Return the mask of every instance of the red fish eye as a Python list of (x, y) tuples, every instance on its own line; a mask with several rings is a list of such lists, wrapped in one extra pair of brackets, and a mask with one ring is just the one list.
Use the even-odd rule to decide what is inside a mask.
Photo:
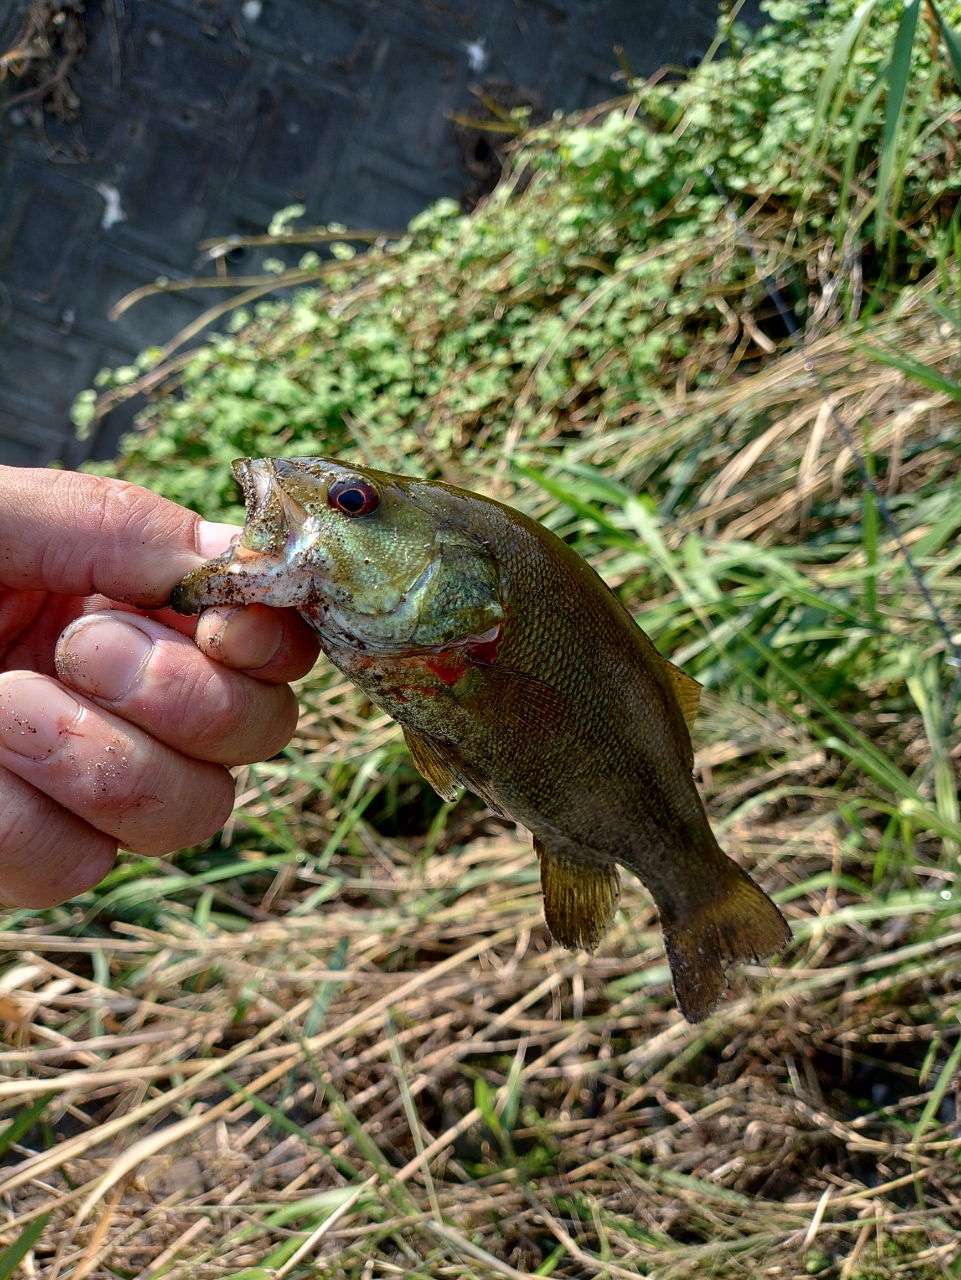
[(329, 488), (327, 500), (330, 507), (352, 517), (365, 515), (378, 508), (380, 496), (376, 489), (365, 480), (355, 478), (336, 482)]

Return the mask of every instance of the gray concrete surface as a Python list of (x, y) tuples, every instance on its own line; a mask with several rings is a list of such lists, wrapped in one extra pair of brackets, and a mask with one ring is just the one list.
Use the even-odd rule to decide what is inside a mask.
[[(91, 443), (76, 442), (68, 416), (69, 404), (103, 366), (125, 363), (142, 348), (166, 341), (214, 299), (210, 292), (152, 298), (111, 323), (106, 314), (121, 295), (159, 276), (188, 277), (198, 265), (197, 242), (205, 237), (263, 232), (274, 211), (295, 201), (305, 204), (310, 221), (395, 229), (440, 195), (457, 197), (469, 186), (447, 111), (471, 107), (470, 84), (494, 76), (539, 92), (546, 109), (573, 110), (616, 94), (614, 43), (622, 44), (634, 72), (648, 74), (665, 62), (693, 65), (713, 38), (714, 0), (238, 0), (87, 0), (88, 54), (77, 65), (80, 120), (67, 125), (17, 106), (0, 117), (0, 462), (40, 466), (56, 458), (74, 466), (88, 453), (109, 454), (127, 418), (114, 416)], [(0, 0), (0, 49), (10, 45), (23, 19), (25, 0)], [(251, 251), (230, 266), (231, 274), (249, 274), (266, 255)], [(10, 80), (0, 88), (0, 109), (19, 86)]]

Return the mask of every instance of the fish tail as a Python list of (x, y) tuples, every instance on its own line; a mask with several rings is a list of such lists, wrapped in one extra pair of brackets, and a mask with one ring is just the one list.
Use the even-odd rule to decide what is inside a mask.
[(534, 847), (539, 858), (545, 917), (553, 941), (571, 949), (581, 948), (593, 952), (613, 921), (620, 895), (620, 879), (616, 865), (591, 865), (556, 855), (535, 838)]
[(673, 919), (662, 910), (661, 923), (677, 1001), (682, 1014), (689, 1022), (699, 1022), (711, 1013), (721, 997), (725, 984), (724, 965), (728, 962), (744, 962), (761, 960), (784, 948), (791, 938), (790, 929), (776, 906), (739, 867), (731, 862), (721, 892), (684, 919)]

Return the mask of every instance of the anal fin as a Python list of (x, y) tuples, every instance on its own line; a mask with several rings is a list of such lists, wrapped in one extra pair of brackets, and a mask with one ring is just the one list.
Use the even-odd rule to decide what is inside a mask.
[(683, 717), (689, 731), (693, 731), (698, 711), (702, 687), (699, 682), (666, 659), (662, 659), (669, 680)]
[(593, 951), (613, 922), (620, 894), (620, 881), (617, 867), (613, 864), (594, 866), (556, 855), (535, 837), (534, 847), (539, 859), (546, 922), (554, 940), (565, 947)]
[(700, 1022), (711, 1013), (720, 999), (725, 985), (725, 963), (757, 961), (783, 949), (791, 939), (790, 929), (776, 906), (741, 869), (732, 862), (721, 893), (686, 919), (672, 919), (662, 910), (661, 923), (678, 1006), (688, 1022)]

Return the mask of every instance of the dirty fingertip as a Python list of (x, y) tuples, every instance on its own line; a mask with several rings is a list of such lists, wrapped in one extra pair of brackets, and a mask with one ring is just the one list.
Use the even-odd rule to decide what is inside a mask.
[(235, 669), (252, 671), (269, 665), (277, 656), (284, 642), (285, 630), (283, 620), (276, 611), (258, 603), (234, 608), (220, 607), (205, 610), (200, 617), (195, 634), (195, 643), (209, 657)]

